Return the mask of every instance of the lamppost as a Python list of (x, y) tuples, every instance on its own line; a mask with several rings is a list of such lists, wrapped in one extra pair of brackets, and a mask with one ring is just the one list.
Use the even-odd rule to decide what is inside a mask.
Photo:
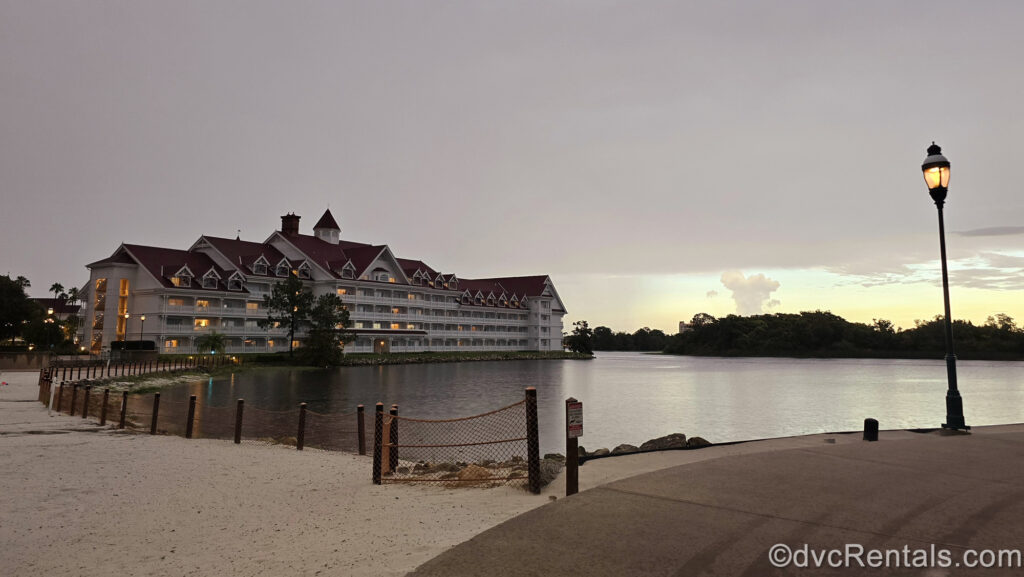
[(144, 323), (147, 317), (143, 314), (144, 315), (140, 315), (140, 334), (139, 332), (140, 339), (138, 340), (142, 341), (144, 330)]
[(962, 398), (957, 387), (956, 360), (953, 345), (946, 253), (944, 234), (943, 206), (947, 195), (950, 172), (950, 163), (941, 153), (941, 148), (934, 143), (926, 150), (928, 155), (921, 166), (929, 192), (938, 210), (941, 264), (943, 286), (945, 339), (948, 388), (946, 396), (946, 421), (941, 427), (948, 429), (970, 429), (965, 423), (962, 405)]
[(124, 317), (125, 325), (123, 335), (121, 341), (127, 341), (128, 331), (128, 327), (130, 315), (128, 312), (124, 312)]

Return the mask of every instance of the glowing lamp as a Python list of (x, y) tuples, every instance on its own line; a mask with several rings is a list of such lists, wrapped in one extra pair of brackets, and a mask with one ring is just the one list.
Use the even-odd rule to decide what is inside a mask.
[(937, 202), (943, 201), (946, 197), (950, 175), (950, 163), (946, 157), (941, 154), (941, 148), (933, 142), (931, 146), (927, 149), (927, 156), (922, 165), (923, 174), (926, 184), (933, 199)]

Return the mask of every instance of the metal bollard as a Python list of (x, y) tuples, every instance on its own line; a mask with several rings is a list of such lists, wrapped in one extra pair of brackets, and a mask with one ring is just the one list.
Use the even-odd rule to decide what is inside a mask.
[(296, 446), (297, 450), (303, 450), (304, 444), (304, 438), (306, 417), (307, 403), (304, 402), (300, 404), (299, 411), (297, 438)]
[(197, 398), (195, 394), (190, 396), (187, 418), (185, 438), (190, 439), (193, 437), (193, 432), (195, 413)]
[(879, 424), (877, 420), (872, 418), (867, 418), (864, 422), (864, 427), (863, 440), (873, 442), (878, 440)]
[(156, 435), (158, 417), (160, 397), (160, 393), (158, 392), (154, 394), (153, 408), (150, 435)]
[(237, 403), (235, 427), (234, 444), (240, 444), (241, 440), (243, 414), (244, 410), (244, 399), (238, 399)]

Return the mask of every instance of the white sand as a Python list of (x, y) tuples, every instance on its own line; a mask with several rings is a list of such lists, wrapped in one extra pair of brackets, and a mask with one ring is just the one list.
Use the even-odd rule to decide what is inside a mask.
[[(339, 575), (402, 575), (441, 552), (497, 524), (564, 494), (564, 480), (555, 481), (540, 497), (515, 488), (483, 489), (371, 484), (371, 458), (354, 455), (161, 436), (120, 433), (76, 417), (48, 414), (36, 400), (36, 372), (0, 374), (10, 384), (0, 390), (0, 575), (24, 576)], [(831, 438), (838, 442), (860, 442), (856, 435), (817, 435), (690, 451), (665, 452), (592, 461), (580, 469), (581, 490), (643, 472), (726, 455), (818, 445)]]

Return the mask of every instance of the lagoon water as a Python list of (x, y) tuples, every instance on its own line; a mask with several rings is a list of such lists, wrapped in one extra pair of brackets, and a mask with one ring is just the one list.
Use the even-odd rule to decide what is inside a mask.
[[(881, 429), (938, 427), (945, 415), (946, 372), (944, 360), (710, 358), (607, 352), (590, 361), (508, 361), (337, 368), (311, 371), (286, 369), (247, 373), (165, 389), (161, 397), (179, 402), (196, 393), (201, 404), (230, 407), (236, 398), (244, 398), (248, 405), (270, 410), (294, 409), (301, 401), (318, 413), (349, 412), (362, 402), (370, 413), (376, 401), (399, 404), (402, 415), (423, 418), (448, 418), (474, 415), (517, 402), (528, 385), (538, 388), (542, 452), (564, 452), (564, 399), (571, 396), (584, 402), (584, 434), (579, 443), (591, 450), (626, 443), (638, 445), (648, 439), (676, 432), (720, 442), (816, 433), (860, 430), (866, 417), (878, 418)], [(958, 378), (968, 425), (985, 425), (1024, 422), (1024, 362), (958, 361)]]

